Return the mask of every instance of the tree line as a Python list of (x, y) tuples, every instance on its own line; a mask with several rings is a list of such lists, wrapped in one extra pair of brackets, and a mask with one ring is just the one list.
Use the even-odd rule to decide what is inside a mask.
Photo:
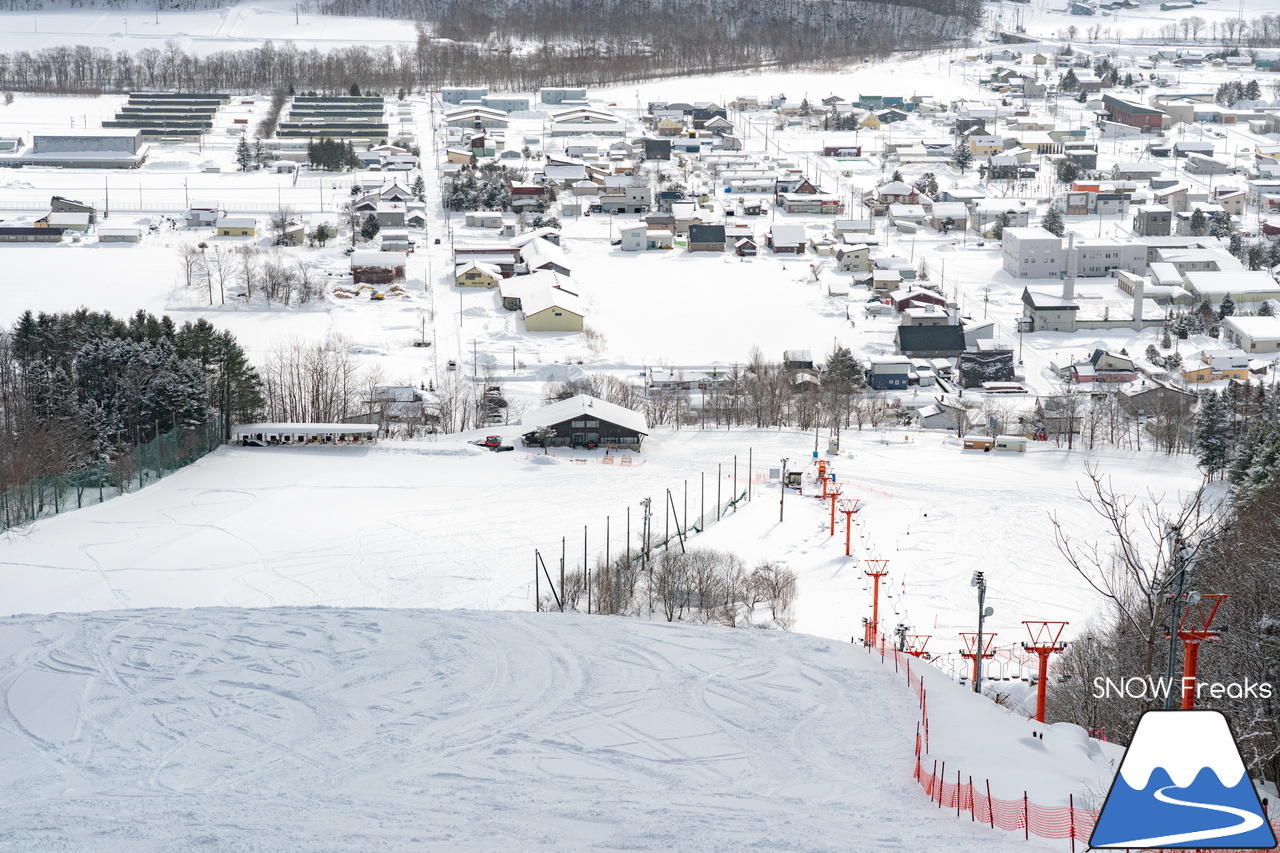
[(36, 478), (52, 477), (111, 461), (131, 449), (177, 427), (195, 427), (221, 414), (227, 424), (253, 418), (261, 403), (258, 377), (231, 332), (220, 332), (203, 319), (176, 326), (168, 316), (158, 318), (141, 310), (127, 321), (82, 308), (76, 312), (52, 314), (26, 312), (9, 331), (0, 332), (0, 426), (6, 439), (0, 443), (0, 490)]
[(597, 86), (692, 73), (769, 66), (779, 68), (824, 64), (842, 65), (853, 59), (884, 57), (901, 50), (921, 50), (966, 39), (981, 20), (981, 0), (956, 0), (883, 2), (835, 0), (788, 0), (782, 3), (731, 0), (607, 2), (552, 0), (523, 4), (499, 0), (483, 3), (441, 0), (332, 0), (320, 6), (325, 13), (399, 18), (420, 21), (415, 41), (374, 47), (364, 45), (303, 49), (290, 42), (203, 54), (188, 53), (175, 39), (158, 48), (114, 52), (102, 46), (66, 45), (0, 54), (0, 90), (86, 94), (141, 89), (282, 92), (294, 86), (326, 94), (345, 94), (354, 86), (366, 93), (438, 88), (445, 85), (484, 85), (519, 92), (554, 85)]
[[(1075, 636), (1055, 666), (1049, 691), (1048, 720), (1075, 722), (1097, 735), (1125, 744), (1142, 712), (1164, 707), (1163, 688), (1170, 651), (1168, 627), (1173, 621), (1171, 594), (1181, 573), (1184, 593), (1227, 594), (1212, 626), (1222, 632), (1217, 640), (1200, 645), (1196, 707), (1223, 711), (1230, 718), (1251, 778), (1280, 782), (1280, 590), (1274, 582), (1280, 567), (1280, 486), (1274, 475), (1276, 460), (1274, 454), (1265, 466), (1268, 474), (1248, 489), (1236, 484), (1226, 501), (1215, 501), (1204, 487), (1187, 496), (1122, 494), (1097, 469), (1090, 469), (1082, 497), (1103, 520), (1111, 535), (1103, 541), (1080, 541), (1055, 517), (1058, 549), (1068, 565), (1086, 580), (1104, 604), (1088, 625), (1075, 626)], [(1130, 696), (1104, 695), (1105, 679), (1134, 678), (1147, 686)], [(1183, 643), (1174, 643), (1174, 708), (1182, 706)], [(1175, 561), (1170, 532), (1177, 529), (1180, 558)], [(1183, 600), (1191, 609), (1187, 628), (1199, 615), (1194, 602)], [(1273, 685), (1267, 696), (1256, 689), (1262, 682)]]

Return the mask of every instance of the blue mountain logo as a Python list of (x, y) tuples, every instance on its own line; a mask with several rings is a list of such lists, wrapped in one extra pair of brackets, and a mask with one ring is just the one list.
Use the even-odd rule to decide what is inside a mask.
[(1147, 711), (1139, 722), (1090, 839), (1091, 848), (1218, 849), (1275, 849), (1277, 841), (1247, 773), (1226, 719), (1219, 711)]

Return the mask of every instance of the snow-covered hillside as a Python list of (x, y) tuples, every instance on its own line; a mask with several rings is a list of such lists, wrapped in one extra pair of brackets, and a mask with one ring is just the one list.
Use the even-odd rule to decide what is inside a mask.
[[(3, 703), (0, 707), (0, 851), (228, 851), (767, 850), (932, 853), (1045, 849), (937, 809), (910, 779), (917, 704), (901, 677), (856, 646), (779, 632), (703, 628), (580, 616), (401, 610), (200, 609), (123, 611), (82, 616), (13, 617), (0, 622)], [(1028, 725), (935, 676), (930, 698), (932, 725), (941, 730), (949, 708), (980, 704), (987, 710), (968, 716), (961, 758), (982, 750), (1018, 761)], [(1055, 785), (1079, 787), (1106, 764), (1067, 758), (1041, 777), (1043, 797)]]

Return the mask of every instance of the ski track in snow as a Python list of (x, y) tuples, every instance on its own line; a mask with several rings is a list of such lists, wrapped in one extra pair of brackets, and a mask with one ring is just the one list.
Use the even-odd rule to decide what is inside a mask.
[[(0, 620), (0, 650), (10, 662), (0, 682), (5, 700), (0, 725), (0, 851), (350, 850), (644, 850), (949, 851), (1042, 849), (937, 812), (909, 778), (916, 702), (893, 670), (850, 645), (798, 635), (571, 616), (453, 611), (209, 608), (16, 617)], [(23, 725), (12, 708), (31, 709), (37, 697), (44, 718), (68, 722), (42, 737)], [(29, 681), (31, 673), (54, 673), (74, 691)]]

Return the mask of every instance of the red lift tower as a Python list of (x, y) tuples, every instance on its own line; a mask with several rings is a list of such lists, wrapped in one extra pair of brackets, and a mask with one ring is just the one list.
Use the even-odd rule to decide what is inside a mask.
[(932, 656), (926, 650), (926, 646), (932, 635), (908, 635), (905, 636), (905, 653), (919, 658), (928, 659)]
[(1069, 623), (1048, 621), (1022, 621), (1027, 628), (1031, 641), (1022, 643), (1023, 651), (1039, 656), (1035, 720), (1045, 722), (1045, 706), (1046, 700), (1048, 659), (1051, 654), (1063, 652), (1067, 644), (1060, 640), (1061, 633)]
[(965, 644), (965, 650), (961, 651), (961, 656), (973, 661), (974, 668), (973, 683), (978, 683), (978, 678), (980, 659), (990, 659), (994, 657), (993, 643), (996, 633), (983, 633), (983, 648), (980, 655), (977, 651), (978, 632), (961, 632), (960, 636)]
[(825, 493), (825, 498), (830, 501), (831, 506), (830, 511), (830, 535), (835, 536), (835, 528), (836, 506), (841, 494), (841, 488), (833, 483)]
[(838, 510), (845, 515), (846, 521), (846, 556), (851, 556), (851, 521), (852, 515), (857, 513), (860, 501), (856, 499), (843, 498), (838, 501)]
[(1199, 645), (1203, 642), (1215, 641), (1221, 637), (1220, 632), (1211, 630), (1212, 623), (1221, 604), (1228, 596), (1224, 594), (1201, 594), (1193, 592), (1182, 596), (1183, 604), (1176, 637), (1184, 643), (1184, 677), (1182, 683), (1182, 710), (1194, 709), (1196, 694), (1196, 681)]
[(869, 559), (864, 561), (867, 567), (864, 571), (865, 575), (873, 580), (873, 612), (871, 620), (866, 623), (865, 636), (866, 645), (874, 645), (878, 628), (878, 604), (880, 584), (880, 580), (888, 574), (887, 569), (888, 559)]
[(817, 478), (821, 484), (822, 488), (822, 492), (820, 498), (825, 500), (828, 496), (828, 491), (827, 486), (831, 479), (828, 474), (827, 467), (827, 462), (824, 460), (819, 460), (817, 464), (818, 473)]

